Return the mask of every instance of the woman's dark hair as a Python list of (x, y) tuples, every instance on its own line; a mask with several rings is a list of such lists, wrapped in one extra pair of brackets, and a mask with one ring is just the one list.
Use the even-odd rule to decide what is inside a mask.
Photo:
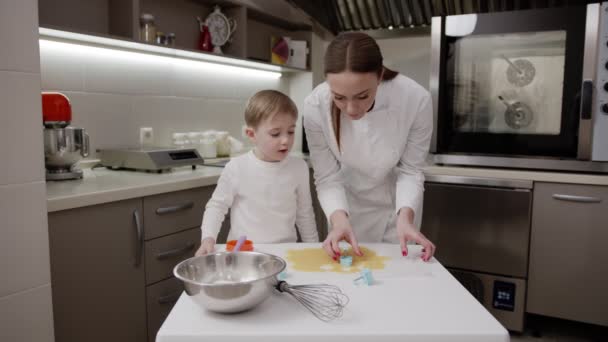
[[(397, 76), (398, 72), (386, 68), (383, 64), (383, 58), (379, 47), (375, 40), (367, 34), (359, 32), (346, 32), (338, 35), (329, 45), (326, 51), (324, 59), (324, 71), (325, 75), (332, 73), (340, 73), (346, 71), (350, 71), (358, 73), (368, 73), (372, 72), (382, 77), (382, 81), (391, 80)], [(332, 100), (331, 108), (332, 124), (339, 148), (340, 148), (340, 111)]]

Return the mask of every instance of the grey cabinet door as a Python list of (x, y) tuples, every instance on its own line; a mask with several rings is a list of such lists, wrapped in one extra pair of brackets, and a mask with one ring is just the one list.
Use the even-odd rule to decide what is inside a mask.
[(530, 221), (531, 193), (529, 189), (517, 189), (482, 186), (459, 185), (443, 183), (432, 183), (426, 182), (425, 187), (423, 216), (421, 230), (437, 247), (436, 257), (444, 266), (454, 268), (507, 276), (525, 278), (527, 274)]
[(73, 341), (133, 342), (146, 341), (146, 313), (145, 278), (143, 256), (143, 231), (138, 230), (136, 219), (137, 214), (143, 230), (142, 199), (129, 200), (51, 213), (49, 215), (49, 234), (54, 318), (56, 341), (68, 342)]
[(606, 292), (608, 285), (608, 249), (605, 245), (608, 241), (608, 187), (544, 183), (536, 183), (534, 192), (527, 311), (533, 313), (608, 326), (608, 296)]

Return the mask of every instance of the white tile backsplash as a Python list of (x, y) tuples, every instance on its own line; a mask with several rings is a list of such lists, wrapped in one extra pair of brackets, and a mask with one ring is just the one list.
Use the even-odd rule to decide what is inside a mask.
[(1, 44), (0, 53), (0, 70), (6, 70), (39, 73), (40, 67), (40, 62), (38, 58), (38, 46), (36, 43), (38, 40), (38, 12), (37, 1), (31, 0), (2, 0), (0, 3), (0, 40)]
[(44, 180), (42, 129), (42, 121), (40, 87), (40, 78), (39, 74), (0, 71), (0, 102), (2, 106), (0, 110), (0, 115), (3, 119), (0, 137), (0, 159), (2, 163), (0, 170), (0, 185), (25, 183), (29, 182), (40, 181)]
[(178, 62), (173, 65), (174, 73), (171, 82), (171, 95), (182, 97), (228, 98), (238, 98), (237, 90), (241, 85), (232, 77), (227, 76), (216, 70), (210, 65), (198, 65), (193, 62)]
[[(85, 78), (84, 87), (86, 92), (139, 95), (169, 95), (171, 78), (173, 73), (171, 59), (166, 57), (132, 52), (86, 47), (80, 47), (83, 55), (83, 60), (85, 67)], [(69, 54), (65, 59), (70, 59)]]
[(2, 238), (0, 240), (0, 273), (2, 277), (0, 284), (0, 297), (6, 296), (22, 290), (50, 283), (49, 258), (49, 248), (47, 222), (46, 193), (46, 183), (42, 182), (14, 185), (0, 186), (0, 210)]
[(54, 331), (52, 313), (51, 287), (49, 283), (48, 285), (43, 286), (31, 289), (8, 296), (0, 299), (0, 341), (21, 342), (50, 342), (54, 341)]
[(40, 54), (45, 57), (40, 59), (42, 90), (67, 91), (84, 91), (84, 64), (85, 56), (77, 49), (70, 50), (71, 58), (66, 58), (66, 51), (65, 46), (55, 42), (40, 41)]
[(200, 131), (211, 129), (228, 131), (236, 138), (242, 141), (241, 128), (244, 123), (243, 113), (247, 99), (256, 92), (263, 89), (277, 89), (289, 94), (289, 77), (275, 78), (254, 76), (249, 72), (223, 66), (142, 54), (91, 48), (43, 44), (41, 50), (42, 77), (44, 89), (63, 91), (70, 99), (73, 106), (73, 125), (85, 128), (89, 133), (93, 153), (90, 159), (95, 157), (94, 149), (138, 145), (139, 127), (153, 127), (155, 145), (170, 145), (172, 132)]
[(139, 131), (133, 126), (134, 118), (132, 114), (132, 97), (127, 95), (111, 94), (72, 92), (63, 92), (70, 100), (72, 107), (72, 126), (84, 128), (89, 136), (90, 148), (91, 154), (89, 158), (94, 158), (96, 155), (95, 149), (113, 147), (127, 147), (137, 145), (139, 138)]

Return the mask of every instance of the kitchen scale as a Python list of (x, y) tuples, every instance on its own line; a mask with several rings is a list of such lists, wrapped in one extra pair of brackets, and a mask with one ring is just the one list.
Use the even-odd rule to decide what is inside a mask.
[(168, 171), (172, 168), (186, 166), (192, 166), (193, 170), (198, 165), (203, 165), (204, 161), (199, 154), (196, 149), (189, 148), (146, 147), (148, 148), (118, 149), (102, 149), (98, 151), (102, 165), (111, 169), (126, 169), (150, 172), (159, 172)]

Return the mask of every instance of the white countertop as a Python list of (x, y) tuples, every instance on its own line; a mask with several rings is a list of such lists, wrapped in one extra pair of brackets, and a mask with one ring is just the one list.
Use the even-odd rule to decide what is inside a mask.
[(83, 169), (84, 175), (82, 180), (51, 181), (47, 182), (47, 210), (50, 212), (110, 202), (145, 196), (199, 187), (216, 184), (223, 168), (199, 166), (193, 171), (190, 166), (172, 169), (173, 171), (160, 174), (133, 171), (111, 170), (105, 168)]
[[(286, 282), (293, 284), (323, 282), (339, 286), (349, 296), (350, 301), (342, 317), (330, 323), (320, 321), (287, 294), (275, 293), (263, 303), (249, 311), (229, 315), (213, 313), (201, 308), (184, 292), (157, 334), (156, 342), (190, 342), (207, 340), (224, 342), (321, 341), (412, 341), (436, 341), (505, 342), (510, 340), (506, 329), (453, 278), (445, 268), (434, 259), (426, 264), (420, 260), (420, 246), (411, 246), (409, 257), (401, 257), (399, 245), (381, 244), (363, 244), (381, 255), (391, 257), (385, 269), (372, 271), (376, 282), (370, 286), (355, 286), (352, 281), (358, 275), (329, 272), (305, 273), (292, 270), (288, 262)], [(287, 249), (320, 247), (319, 244), (256, 245), (256, 250), (282, 256)]]
[[(52, 181), (47, 182), (47, 204), (48, 212), (57, 211), (133, 198), (175, 191), (216, 184), (223, 168), (199, 166), (195, 171), (188, 167), (177, 168), (170, 172), (160, 174), (131, 171), (113, 170), (102, 168), (89, 169), (84, 167), (84, 178), (80, 180)], [(459, 176), (485, 178), (580, 184), (599, 185), (608, 185), (608, 175), (598, 175), (573, 173), (535, 171), (500, 169), (441, 166), (428, 166), (424, 170), (426, 176)]]

